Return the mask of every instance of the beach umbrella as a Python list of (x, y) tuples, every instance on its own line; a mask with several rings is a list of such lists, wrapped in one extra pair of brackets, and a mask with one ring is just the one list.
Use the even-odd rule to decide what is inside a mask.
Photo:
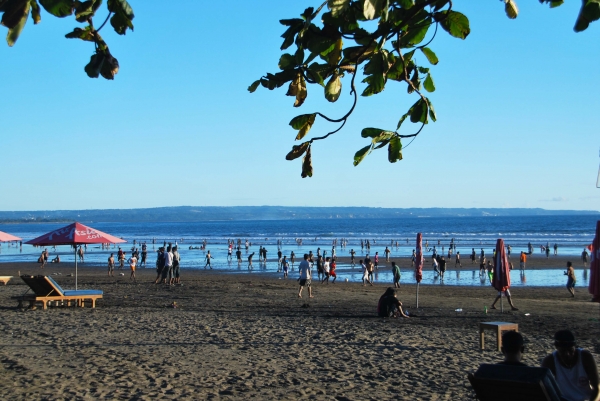
[(68, 245), (74, 246), (75, 252), (75, 288), (77, 291), (77, 246), (85, 244), (125, 243), (126, 241), (76, 222), (67, 226), (50, 232), (25, 243), (37, 246), (45, 246)]
[(417, 282), (416, 301), (416, 307), (418, 308), (419, 285), (422, 280), (423, 259), (422, 242), (422, 233), (418, 233), (416, 243), (416, 249), (415, 272), (415, 277)]
[(589, 292), (593, 297), (592, 301), (596, 302), (600, 302), (600, 221), (598, 221), (597, 224), (595, 237), (593, 242), (591, 251), (590, 272), (590, 279), (588, 288)]
[[(506, 255), (505, 250), (503, 239), (498, 239), (496, 245), (496, 254), (494, 259), (493, 276), (492, 281), (492, 285), (497, 291), (502, 292), (507, 290), (510, 286), (510, 271), (508, 259)], [(502, 295), (501, 298), (501, 312), (503, 312), (503, 306)]]
[(5, 242), (18, 241), (23, 240), (20, 238), (7, 233), (0, 231), (0, 242)]

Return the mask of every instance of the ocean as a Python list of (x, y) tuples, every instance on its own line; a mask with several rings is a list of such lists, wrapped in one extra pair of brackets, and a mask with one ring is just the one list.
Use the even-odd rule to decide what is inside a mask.
[[(597, 216), (575, 216), (463, 217), (438, 217), (375, 219), (324, 219), (237, 221), (131, 223), (103, 222), (85, 224), (129, 241), (121, 247), (129, 254), (135, 240), (136, 246), (145, 241), (149, 249), (149, 267), (154, 267), (154, 250), (164, 243), (178, 243), (182, 259), (182, 268), (204, 268), (205, 252), (188, 248), (199, 246), (205, 240), (213, 258), (213, 268), (225, 271), (238, 271), (237, 262), (227, 262), (227, 239), (241, 239), (244, 262), (248, 253), (257, 252), (259, 245), (267, 248), (270, 261), (266, 266), (258, 267), (258, 255), (255, 255), (255, 273), (277, 274), (277, 242), (280, 241), (283, 254), (288, 256), (292, 250), (300, 260), (302, 254), (312, 250), (315, 254), (318, 247), (331, 253), (333, 240), (338, 239), (337, 255), (348, 256), (351, 248), (357, 252), (357, 257), (362, 256), (360, 241), (369, 239), (371, 243), (371, 255), (378, 251), (381, 256), (386, 246), (390, 246), (392, 258), (410, 255), (415, 246), (416, 233), (421, 232), (429, 247), (436, 246), (439, 251), (446, 250), (452, 239), (466, 262), (473, 247), (478, 252), (482, 247), (490, 255), (497, 238), (503, 238), (506, 244), (511, 246), (515, 255), (526, 249), (529, 242), (538, 254), (541, 246), (558, 244), (559, 254), (579, 257), (584, 247), (593, 241)], [(24, 242), (65, 225), (64, 223), (28, 223), (24, 224), (1, 224), (0, 230), (23, 238)], [(4, 243), (0, 248), (0, 262), (35, 262), (42, 250), (27, 245), (19, 246)], [(531, 285), (563, 285), (565, 281), (560, 270), (538, 270), (529, 272), (525, 278), (516, 275), (513, 279), (514, 284)], [(475, 275), (464, 272), (448, 272), (444, 284), (449, 285), (488, 285)], [(88, 245), (84, 265), (105, 265), (109, 252), (116, 252), (117, 248), (103, 250), (97, 245)], [(338, 264), (339, 280), (360, 281), (359, 269)], [(49, 249), (51, 259), (58, 253), (64, 262), (72, 263), (73, 257), (72, 250), (67, 245)], [(410, 266), (401, 266), (403, 270), (402, 282), (413, 282)], [(435, 284), (437, 280), (433, 273), (425, 271), (424, 283)], [(391, 281), (391, 276), (387, 270), (378, 274), (378, 281)], [(349, 243), (345, 249), (340, 249), (340, 239), (346, 239)], [(252, 245), (247, 254), (243, 244), (247, 239)], [(247, 271), (245, 261), (239, 271)], [(584, 285), (583, 271), (578, 272)]]

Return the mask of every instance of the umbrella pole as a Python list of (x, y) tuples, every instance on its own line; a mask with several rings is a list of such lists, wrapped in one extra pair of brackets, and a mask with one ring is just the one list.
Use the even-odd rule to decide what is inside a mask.
[(75, 245), (75, 279), (75, 290), (77, 290), (77, 283), (78, 279), (77, 268), (77, 245)]
[(417, 283), (416, 298), (416, 307), (418, 310), (419, 300), (419, 283)]
[(500, 295), (501, 301), (501, 313), (503, 313), (503, 296), (502, 291)]

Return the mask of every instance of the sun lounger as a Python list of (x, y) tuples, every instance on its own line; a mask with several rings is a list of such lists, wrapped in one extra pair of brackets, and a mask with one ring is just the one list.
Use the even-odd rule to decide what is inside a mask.
[(41, 302), (43, 306), (43, 309), (47, 309), (48, 303), (54, 301), (70, 304), (73, 302), (77, 304), (77, 306), (84, 307), (85, 301), (91, 301), (91, 308), (95, 308), (96, 300), (102, 298), (103, 291), (99, 290), (64, 290), (49, 276), (35, 276), (23, 275), (21, 277), (34, 293), (32, 294), (26, 294), (11, 298), (19, 301), (19, 307), (23, 307), (23, 302), (28, 301), (31, 307), (34, 307), (36, 303)]
[(562, 401), (562, 395), (553, 375), (549, 369), (545, 368), (495, 364), (482, 364), (475, 374), (469, 374), (468, 378), (476, 394), (477, 398), (482, 401), (502, 401), (506, 400), (515, 401)]
[(5, 285), (9, 282), (12, 277), (13, 276), (0, 276), (0, 282), (4, 284)]

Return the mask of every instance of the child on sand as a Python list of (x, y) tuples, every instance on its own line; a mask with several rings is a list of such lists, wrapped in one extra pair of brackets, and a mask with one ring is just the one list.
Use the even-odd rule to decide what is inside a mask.
[(286, 256), (283, 256), (281, 263), (282, 268), (283, 272), (284, 279), (286, 279), (288, 276), (289, 264), (286, 258)]
[(336, 268), (336, 264), (335, 259), (331, 261), (330, 266), (330, 271), (329, 273), (330, 277), (334, 277), (333, 278), (332, 284), (335, 283), (337, 276), (336, 271), (335, 273)]
[(137, 261), (137, 258), (134, 256), (132, 256), (129, 260), (130, 267), (131, 271), (130, 280), (133, 279), (135, 282), (136, 280), (135, 273)]
[(109, 278), (110, 276), (114, 277), (114, 268), (115, 266), (114, 255), (115, 254), (111, 253), (108, 259), (108, 274)]

